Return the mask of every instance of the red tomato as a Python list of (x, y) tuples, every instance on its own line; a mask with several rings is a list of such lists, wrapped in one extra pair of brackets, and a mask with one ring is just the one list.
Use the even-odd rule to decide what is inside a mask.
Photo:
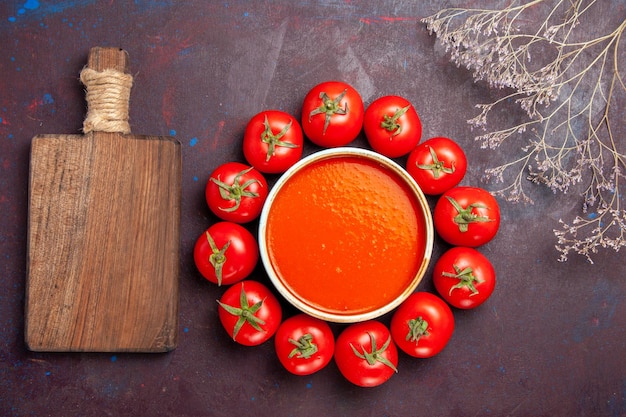
[(218, 302), (219, 306), (218, 310), (221, 323), (233, 340), (245, 346), (256, 346), (266, 341), (274, 335), (280, 324), (282, 317), (282, 309), (278, 300), (266, 286), (256, 281), (248, 280), (229, 287)]
[(212, 172), (206, 186), (205, 195), (207, 203), (212, 212), (222, 220), (238, 223), (246, 223), (255, 219), (259, 216), (269, 191), (267, 182), (261, 173), (252, 167), (238, 162), (229, 162), (221, 165)]
[(337, 81), (331, 81), (322, 83), (312, 88), (305, 97), (302, 108), (302, 127), (305, 134), (313, 143), (323, 147), (335, 147), (347, 145), (357, 137), (363, 127), (364, 107), (360, 94), (352, 87), (345, 83)]
[(393, 314), (390, 329), (394, 341), (399, 348), (410, 356), (421, 358), (429, 358), (439, 353), (447, 344), (452, 335), (454, 328), (454, 321), (453, 314), (449, 306), (440, 298), (433, 294), (426, 292), (416, 292), (407, 298)]
[(452, 245), (459, 246), (477, 247), (486, 243), (493, 239), (498, 231), (500, 223), (500, 210), (496, 199), (486, 190), (475, 187), (455, 187), (445, 192), (439, 199), (434, 209), (433, 218), (436, 231), (444, 240)]
[(477, 250), (469, 247), (454, 247), (443, 254), (435, 264), (433, 272), (433, 282), (436, 289), (443, 298), (452, 306), (462, 309), (471, 309), (480, 305), (490, 297), (494, 290), (496, 279), (495, 271), (489, 260)]
[(409, 155), (407, 162), (407, 170), (417, 183), (425, 194), (432, 195), (438, 195), (458, 185), (465, 175), (467, 168), (467, 161), (465, 153), (459, 145), (451, 139), (444, 137), (435, 137), (427, 140), (416, 147)]
[(364, 387), (370, 387), (377, 386), (387, 381), (393, 374), (397, 372), (398, 356), (397, 348), (393, 341), (389, 330), (385, 325), (378, 321), (371, 320), (350, 325), (344, 329), (337, 339), (335, 350), (335, 361), (342, 375), (353, 384)]
[(377, 152), (391, 158), (399, 157), (407, 154), (419, 143), (422, 132), (422, 125), (419, 117), (415, 109), (408, 100), (399, 96), (385, 96), (379, 98), (370, 104), (365, 112), (364, 119), (364, 133), (371, 147)]
[(255, 269), (259, 256), (258, 243), (252, 234), (241, 225), (230, 222), (217, 222), (210, 227), (197, 239), (194, 249), (194, 260), (197, 268), (204, 278), (219, 285), (229, 285), (244, 279)]
[(259, 113), (250, 120), (245, 130), (243, 142), (243, 152), (248, 163), (261, 172), (274, 174), (284, 172), (301, 158), (303, 147), (303, 135), (301, 127), (297, 120), (287, 113), (276, 110), (267, 110)]
[(334, 336), (330, 327), (326, 322), (304, 314), (298, 314), (287, 319), (279, 327), (275, 337), (275, 351), (282, 365), (290, 372), (296, 375), (310, 375), (325, 367), (333, 357), (335, 343)]

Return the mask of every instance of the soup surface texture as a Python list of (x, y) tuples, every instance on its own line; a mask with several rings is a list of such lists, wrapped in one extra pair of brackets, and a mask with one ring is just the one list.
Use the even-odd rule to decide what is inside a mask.
[(372, 160), (355, 156), (343, 156), (317, 160), (303, 167), (285, 182), (276, 194), (267, 218), (266, 245), (269, 258), (277, 276), (292, 295), (304, 303), (321, 311), (337, 315), (366, 313), (384, 306), (401, 295), (415, 278), (419, 271), (425, 251), (425, 223), (417, 198), (409, 186), (393, 171)]

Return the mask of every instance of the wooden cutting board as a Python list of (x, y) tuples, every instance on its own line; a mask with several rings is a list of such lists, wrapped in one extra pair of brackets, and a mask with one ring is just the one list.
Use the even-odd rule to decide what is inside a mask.
[(32, 140), (30, 166), (27, 275), (25, 310), (25, 340), (28, 348), (35, 351), (148, 352), (170, 351), (177, 346), (181, 178), (181, 145), (173, 138), (130, 134), (128, 123), (128, 101), (132, 79), (128, 72), (128, 54), (119, 48), (97, 48), (90, 50), (87, 68), (80, 73), (87, 92), (88, 113), (84, 125), (85, 135), (38, 135)]

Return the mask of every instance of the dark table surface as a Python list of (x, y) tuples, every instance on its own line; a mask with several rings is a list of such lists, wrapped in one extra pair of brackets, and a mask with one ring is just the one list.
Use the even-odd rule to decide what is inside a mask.
[[(207, 210), (203, 191), (210, 171), (229, 160), (243, 161), (241, 142), (246, 120), (263, 109), (277, 108), (298, 116), (304, 94), (318, 82), (339, 78), (357, 87), (366, 104), (383, 95), (400, 94), (412, 101), (424, 123), (424, 138), (442, 135), (454, 138), (465, 147), (471, 166), (462, 184), (486, 186), (481, 179), (494, 154), (478, 148), (466, 120), (477, 114), (474, 105), (494, 98), (487, 86), (474, 84), (470, 73), (453, 65), (419, 20), (448, 5), (471, 2), (363, 1), (104, 1), (88, 0), (55, 2), (19, 0), (0, 3), (1, 54), (0, 59), (0, 311), (0, 414), (10, 416), (225, 416), (240, 415), (311, 416), (626, 416), (626, 275), (621, 253), (601, 251), (592, 266), (580, 255), (559, 263), (553, 232), (560, 218), (574, 214), (582, 204), (576, 193), (563, 196), (536, 189), (534, 206), (501, 203), (503, 222), (497, 238), (480, 249), (493, 263), (499, 277), (493, 296), (476, 310), (455, 310), (456, 330), (447, 348), (435, 358), (419, 360), (401, 354), (398, 374), (378, 388), (361, 389), (342, 379), (334, 363), (313, 376), (299, 377), (287, 373), (275, 358), (272, 342), (251, 349), (233, 344), (218, 322), (216, 301), (224, 290), (205, 281), (195, 269), (191, 252), (196, 238), (217, 219)], [(42, 133), (79, 133), (85, 113), (84, 92), (78, 78), (91, 46), (116, 46), (129, 51), (134, 82), (130, 114), (132, 130), (135, 134), (172, 135), (182, 143), (183, 156), (179, 334), (178, 349), (166, 354), (92, 353), (36, 353), (27, 351), (23, 341), (29, 151), (32, 136)], [(419, 289), (432, 292), (431, 267)], [(624, 2), (614, 1), (612, 10), (624, 16)], [(434, 258), (448, 248), (436, 238)], [(267, 280), (260, 266), (252, 276), (262, 281)], [(615, 126), (617, 136), (624, 139), (624, 123)], [(351, 146), (368, 146), (362, 135)], [(507, 112), (498, 116), (503, 119), (518, 117)], [(305, 153), (317, 150), (308, 142)]]

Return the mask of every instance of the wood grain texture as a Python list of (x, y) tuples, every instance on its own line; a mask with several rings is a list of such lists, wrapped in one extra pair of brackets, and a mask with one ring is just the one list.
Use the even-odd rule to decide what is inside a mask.
[[(92, 132), (85, 135), (40, 135), (33, 138), (31, 150), (28, 246), (28, 264), (25, 313), (25, 337), (28, 348), (37, 351), (159, 352), (172, 350), (177, 346), (181, 178), (181, 146), (173, 138), (100, 132)], [(99, 69), (113, 66), (126, 69), (125, 52), (113, 49), (92, 51), (89, 63)]]

